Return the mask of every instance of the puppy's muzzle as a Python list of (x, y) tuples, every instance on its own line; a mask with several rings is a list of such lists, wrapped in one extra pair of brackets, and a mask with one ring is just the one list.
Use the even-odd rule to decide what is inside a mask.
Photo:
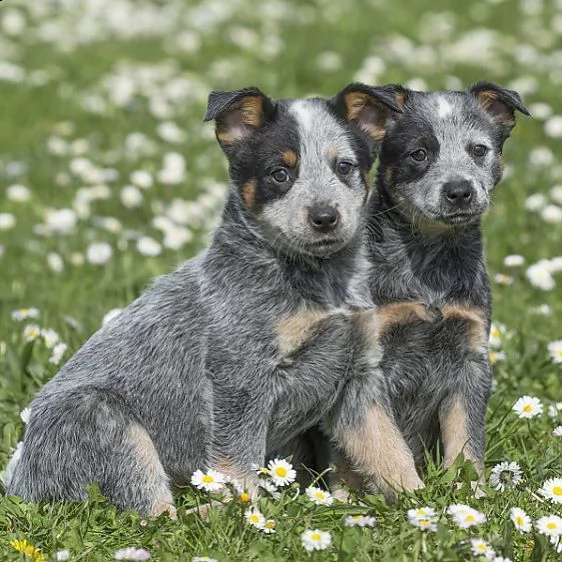
[(310, 224), (315, 231), (325, 234), (332, 232), (336, 229), (340, 221), (340, 214), (334, 207), (328, 206), (314, 206), (309, 209), (308, 214), (308, 219)]
[(459, 181), (450, 181), (445, 183), (442, 188), (442, 196), (448, 207), (452, 210), (463, 210), (469, 207), (474, 195), (474, 188), (471, 182), (466, 180), (461, 180)]

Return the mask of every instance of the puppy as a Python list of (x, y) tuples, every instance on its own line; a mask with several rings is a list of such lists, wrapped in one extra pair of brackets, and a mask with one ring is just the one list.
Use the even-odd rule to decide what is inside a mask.
[[(463, 92), (424, 93), (404, 90), (402, 111), (382, 142), (375, 192), (369, 203), (369, 259), (372, 265), (370, 280), (371, 295), (378, 308), (377, 330), (382, 350), (381, 379), (375, 382), (377, 401), (385, 407), (400, 437), (396, 441), (396, 431), (386, 435), (375, 445), (387, 454), (406, 443), (418, 470), (423, 468), (426, 450), (435, 451), (439, 443), (445, 467), (450, 466), (460, 453), (473, 462), (480, 476), (484, 471), (485, 414), (490, 392), (491, 378), (487, 347), (491, 313), (490, 290), (482, 244), (481, 219), (489, 204), (492, 191), (502, 177), (502, 148), (515, 124), (515, 111), (529, 114), (517, 93), (491, 83), (479, 82)], [(353, 459), (343, 462), (336, 452), (344, 478), (351, 477), (346, 465), (353, 467)], [(293, 445), (294, 450), (306, 449), (306, 441)], [(352, 476), (348, 483), (355, 487), (359, 481)], [(313, 460), (316, 470), (323, 469)]]
[(186, 485), (195, 469), (213, 468), (255, 490), (254, 465), (264, 465), (266, 454), (319, 422), (365, 473), (376, 479), (376, 450), (370, 456), (358, 448), (357, 433), (376, 434), (375, 418), (365, 409), (349, 414), (349, 405), (372, 374), (369, 358), (379, 350), (369, 331), (369, 299), (363, 250), (364, 212), (368, 190), (367, 177), (377, 145), (399, 110), (395, 87), (371, 88), (355, 83), (330, 100), (272, 100), (256, 88), (210, 94), (206, 120), (216, 120), (216, 136), (228, 160), (232, 186), (220, 225), (207, 249), (174, 272), (163, 277), (118, 316), (96, 333), (34, 398), (20, 455), (11, 462), (5, 491), (29, 501), (84, 499), (87, 485), (97, 482), (103, 494), (121, 509), (131, 508), (150, 515), (173, 509), (172, 485)]

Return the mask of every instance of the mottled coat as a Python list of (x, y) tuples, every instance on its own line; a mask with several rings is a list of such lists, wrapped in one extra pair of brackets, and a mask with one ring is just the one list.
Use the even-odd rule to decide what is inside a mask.
[[(211, 94), (207, 118), (217, 120), (217, 137), (228, 158), (232, 186), (222, 221), (208, 249), (170, 274), (160, 278), (138, 299), (91, 337), (34, 399), (22, 449), (10, 464), (5, 491), (29, 501), (83, 499), (87, 485), (96, 482), (104, 495), (121, 508), (133, 508), (152, 515), (173, 508), (171, 485), (188, 483), (195, 469), (215, 468), (255, 489), (254, 465), (263, 465), (266, 455), (315, 424), (321, 424), (369, 478), (384, 483), (392, 474), (381, 476), (377, 449), (364, 450), (365, 435), (377, 436), (379, 416), (369, 410), (369, 379), (375, 375), (378, 344), (374, 335), (364, 250), (364, 212), (368, 189), (366, 179), (378, 141), (397, 110), (396, 89), (351, 85), (330, 101), (318, 99), (273, 101), (256, 88)], [(366, 397), (360, 408), (356, 396)]]

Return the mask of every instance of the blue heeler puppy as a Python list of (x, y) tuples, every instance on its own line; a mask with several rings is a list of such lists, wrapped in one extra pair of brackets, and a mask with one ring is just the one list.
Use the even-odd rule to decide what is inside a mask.
[(34, 398), (21, 452), (9, 465), (6, 492), (29, 501), (83, 499), (87, 485), (97, 482), (103, 494), (121, 508), (132, 508), (150, 515), (173, 509), (172, 485), (186, 485), (195, 469), (216, 468), (255, 490), (254, 465), (263, 465), (267, 453), (319, 422), (364, 472), (376, 480), (378, 462), (374, 439), (370, 451), (363, 435), (377, 435), (381, 413), (349, 408), (372, 369), (370, 361), (379, 354), (367, 309), (372, 306), (365, 283), (366, 261), (362, 252), (365, 204), (368, 192), (367, 176), (379, 141), (398, 110), (395, 87), (373, 88), (352, 84), (330, 100), (315, 99), (274, 101), (255, 88), (211, 93), (206, 120), (216, 119), (216, 136), (228, 159), (232, 187), (221, 222), (208, 249), (159, 281), (93, 336)]
[[(517, 93), (490, 83), (478, 82), (465, 91), (425, 93), (405, 90), (402, 97), (405, 105), (381, 145), (376, 190), (369, 202), (369, 258), (373, 268), (370, 280), (372, 298), (378, 307), (378, 329), (383, 354), (381, 364), (382, 377), (376, 384), (380, 402), (386, 409), (402, 436), (398, 442), (389, 437), (376, 444), (387, 452), (406, 444), (418, 469), (423, 468), (425, 448), (435, 452), (438, 442), (447, 468), (462, 451), (482, 476), (484, 465), (484, 420), (490, 392), (491, 378), (487, 347), (491, 313), (490, 291), (482, 245), (481, 217), (488, 208), (492, 191), (502, 177), (502, 148), (515, 124), (515, 111), (529, 114)], [(305, 454), (311, 434), (293, 446), (305, 463), (311, 462), (310, 453)], [(359, 481), (343, 469), (346, 480), (355, 487)], [(316, 470), (324, 468), (313, 460)], [(319, 440), (316, 432), (311, 440)]]

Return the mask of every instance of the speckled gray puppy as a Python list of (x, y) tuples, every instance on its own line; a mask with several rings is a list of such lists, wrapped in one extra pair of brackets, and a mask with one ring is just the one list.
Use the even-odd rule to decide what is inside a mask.
[[(378, 306), (378, 332), (382, 349), (382, 378), (376, 382), (373, 391), (400, 432), (385, 434), (377, 446), (388, 453), (406, 443), (419, 470), (424, 466), (425, 450), (435, 451), (439, 442), (445, 466), (449, 466), (462, 451), (482, 474), (484, 466), (484, 423), (491, 382), (487, 345), (491, 313), (490, 292), (482, 245), (481, 217), (488, 207), (492, 191), (502, 177), (502, 147), (514, 125), (516, 110), (528, 114), (517, 93), (483, 81), (462, 92), (403, 92), (403, 111), (382, 142), (376, 190), (369, 204), (369, 258), (373, 268), (370, 280), (372, 298)], [(320, 446), (316, 432), (313, 458), (306, 454), (307, 440), (293, 448), (319, 471), (323, 469), (313, 460)]]
[(331, 100), (271, 100), (256, 88), (211, 94), (206, 118), (217, 120), (217, 137), (228, 158), (232, 187), (221, 223), (208, 249), (172, 273), (157, 280), (151, 288), (93, 336), (34, 398), (22, 449), (9, 468), (6, 492), (30, 501), (84, 499), (86, 486), (95, 482), (115, 505), (151, 514), (173, 509), (171, 485), (188, 483), (195, 469), (215, 468), (251, 487), (256, 485), (252, 465), (263, 464), (267, 453), (318, 422), (368, 476), (376, 478), (376, 451), (370, 456), (358, 448), (357, 430), (373, 434), (372, 416), (348, 407), (372, 374), (371, 358), (377, 356), (377, 347), (370, 335), (369, 299), (366, 283), (366, 262), (362, 250), (364, 209), (368, 188), (366, 177), (387, 124), (398, 111), (395, 88), (368, 88), (356, 84), (348, 87)]

